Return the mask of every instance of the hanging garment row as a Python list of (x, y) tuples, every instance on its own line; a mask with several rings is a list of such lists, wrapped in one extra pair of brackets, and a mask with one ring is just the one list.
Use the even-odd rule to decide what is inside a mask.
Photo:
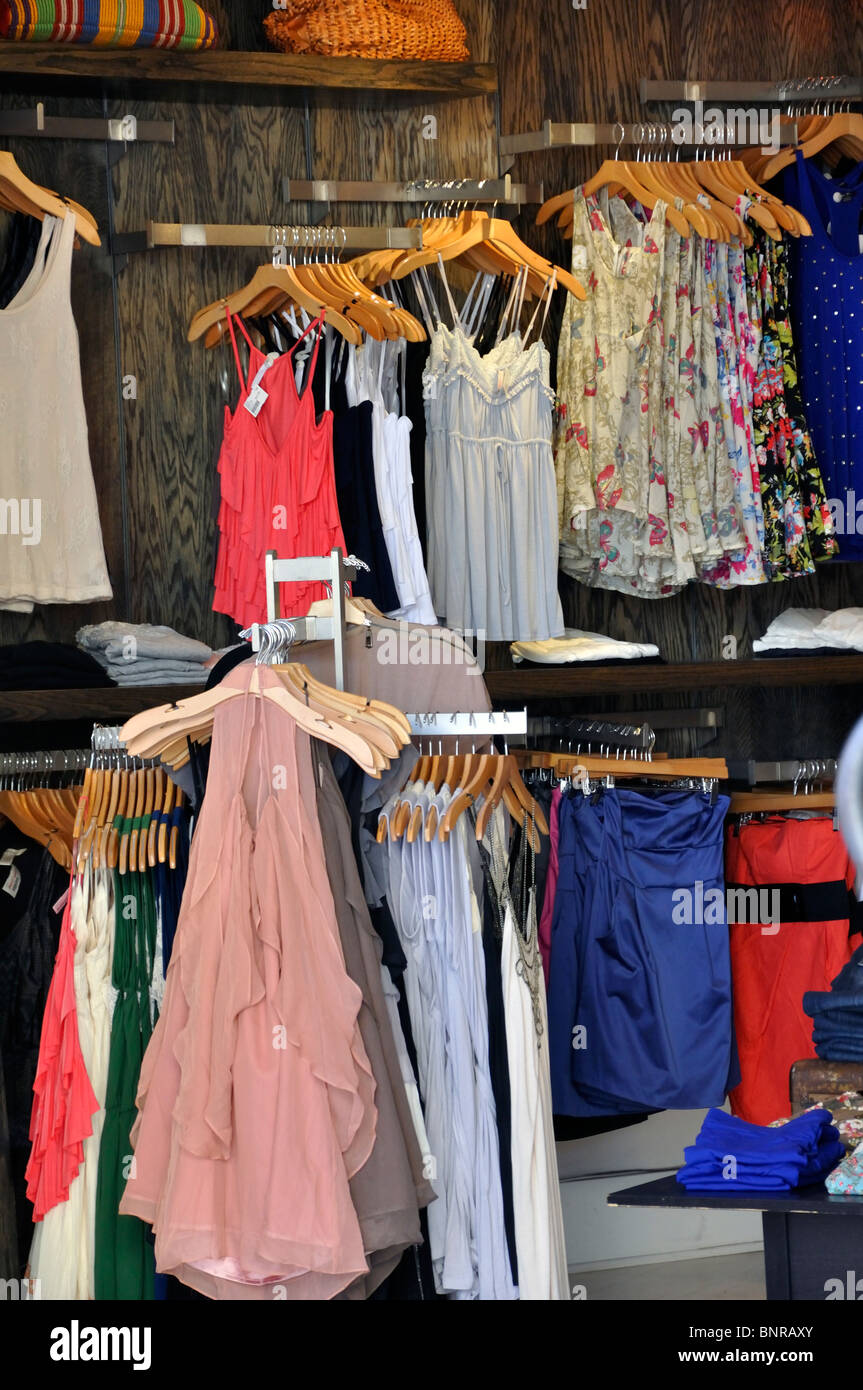
[[(572, 276), (530, 251), (506, 223), (477, 213), (423, 221), (423, 250), (373, 252), (350, 261), (261, 266), (247, 286), (195, 315), (189, 337), (219, 342), (223, 326), (230, 338), (240, 381), (238, 406), (227, 413), (220, 465), (220, 538), (214, 606), (245, 626), (262, 619), (261, 562), (267, 548), (286, 558), (345, 544), (371, 567), (363, 592), (389, 615), (483, 633), (487, 640), (542, 640), (564, 631), (556, 586), (550, 361), (540, 338), (556, 284), (581, 297), (585, 291)], [(473, 273), (473, 282), (459, 311), (444, 267), (447, 260), (459, 261)], [(301, 615), (321, 592), (312, 587), (287, 590), (282, 612)], [(341, 339), (319, 353), (322, 324)], [(528, 297), (537, 301), (525, 332), (519, 327)], [(244, 370), (239, 350), (241, 336), (249, 342), (249, 367)], [(435, 288), (428, 274), (429, 265), (440, 275)]]
[(91, 755), (82, 777), (80, 754), (49, 754), (50, 770), (31, 771), (43, 755), (5, 755), (25, 771), (5, 773), (0, 808), (9, 819), (0, 825), (0, 862), (6, 867), (0, 928), (0, 1052), (5, 1100), (0, 1117), (0, 1134), (8, 1133), (8, 1187), (15, 1213), (14, 1231), (3, 1229), (3, 1276), (16, 1279), (27, 1270), (47, 1299), (144, 1297), (153, 1284), (152, 1258), (146, 1235), (137, 1223), (119, 1220), (117, 1188), (129, 1142), (141, 1057), (156, 1018), (182, 897), (190, 819), (181, 792), (160, 794), (166, 780), (161, 770), (136, 768), (125, 753)]
[[(787, 245), (755, 222), (749, 233), (750, 244), (679, 231), (666, 224), (670, 206), (654, 195), (651, 217), (612, 193), (616, 162), (610, 160), (608, 172), (575, 191), (573, 205), (573, 265), (586, 275), (592, 295), (583, 306), (566, 305), (559, 348), (556, 459), (558, 481), (561, 568), (587, 584), (646, 597), (663, 597), (695, 578), (722, 588), (805, 575), (840, 549), (799, 391), (788, 297)], [(737, 196), (738, 217), (762, 208), (758, 193)]]

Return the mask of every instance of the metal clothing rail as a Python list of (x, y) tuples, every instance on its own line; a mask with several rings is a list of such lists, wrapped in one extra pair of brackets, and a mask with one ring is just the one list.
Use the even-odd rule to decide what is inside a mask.
[(91, 750), (71, 749), (67, 750), (54, 750), (0, 753), (0, 779), (14, 775), (54, 772), (74, 771), (86, 768), (93, 756)]
[(461, 202), (512, 204), (539, 203), (543, 201), (543, 184), (513, 183), (508, 173), (503, 178), (478, 180), (458, 179), (449, 181), (419, 180), (404, 182), (388, 181), (300, 180), (285, 178), (283, 182), (284, 201), (309, 201), (325, 204), (347, 202), (412, 203)]
[(775, 81), (701, 81), (640, 79), (639, 90), (642, 103), (670, 101), (737, 101), (775, 103), (804, 102), (808, 99), (833, 101), (844, 99), (863, 99), (863, 78), (844, 76), (823, 76), (796, 79), (791, 78)]
[(96, 724), (93, 728), (91, 739), (91, 747), (94, 752), (125, 751), (125, 745), (120, 738), (120, 726), (111, 726)]
[(466, 737), (500, 737), (506, 739), (527, 734), (528, 724), (527, 708), (516, 711), (496, 711), (488, 713), (457, 712), (453, 713), (430, 712), (426, 713), (406, 713), (413, 734), (421, 738)]
[[(500, 151), (502, 156), (560, 148), (600, 146), (638, 146), (653, 154), (680, 148), (722, 148), (747, 147), (753, 143), (750, 139), (675, 139), (676, 128), (672, 122), (637, 122), (629, 124), (565, 123), (549, 121), (544, 122), (541, 130), (500, 136)], [(778, 136), (781, 145), (795, 144), (797, 127), (793, 123), (782, 126)]]
[(0, 112), (0, 137), (37, 137), (53, 139), (88, 140), (116, 143), (175, 143), (175, 124), (173, 120), (141, 120), (130, 114), (117, 118), (46, 116), (43, 102), (38, 102), (35, 108)]
[(766, 783), (794, 783), (833, 780), (837, 770), (836, 758), (819, 759), (785, 760), (778, 761), (728, 760), (728, 775), (730, 780), (745, 781), (751, 787)]
[(160, 247), (255, 246), (271, 248), (284, 246), (286, 252), (301, 248), (336, 250), (418, 249), (422, 247), (422, 231), (420, 227), (413, 228), (370, 226), (352, 227), (293, 227), (289, 225), (167, 223), (148, 221), (145, 230), (115, 234), (112, 243), (113, 254), (120, 255), (151, 250)]
[(648, 752), (652, 750), (655, 742), (654, 730), (645, 722), (631, 723), (618, 719), (579, 717), (531, 716), (528, 720), (528, 737), (532, 740), (553, 740), (577, 746), (570, 751), (589, 751), (595, 746), (600, 750), (606, 748)]

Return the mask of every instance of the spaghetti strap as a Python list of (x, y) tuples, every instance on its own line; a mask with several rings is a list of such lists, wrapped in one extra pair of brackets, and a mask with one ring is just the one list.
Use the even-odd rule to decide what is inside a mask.
[(538, 340), (542, 338), (546, 323), (550, 304), (556, 281), (557, 268), (555, 267), (551, 275), (546, 280), (543, 295), (538, 299), (524, 336), (524, 345), (528, 344), (543, 298), (545, 299), (545, 309), (539, 329)]
[[(243, 392), (248, 392), (248, 384), (243, 372), (232, 316), (229, 308), (226, 302), (226, 316), (241, 388)], [(251, 347), (251, 341), (238, 315), (237, 320)]]
[(445, 271), (443, 258), (440, 252), (438, 252), (437, 260), (446, 295), (453, 317), (453, 325), (457, 328), (461, 327), (461, 320), (456, 308), (448, 283)]
[(238, 312), (234, 317), (248, 345), (251, 349), (255, 349), (255, 345), (246, 328), (243, 320), (240, 314)]
[(311, 322), (299, 335), (289, 351), (289, 355), (292, 357), (300, 343), (317, 330), (316, 336), (309, 360), (308, 372), (305, 378), (302, 394), (303, 398), (313, 381), (319, 348), (325, 322), (325, 309), (318, 317)]

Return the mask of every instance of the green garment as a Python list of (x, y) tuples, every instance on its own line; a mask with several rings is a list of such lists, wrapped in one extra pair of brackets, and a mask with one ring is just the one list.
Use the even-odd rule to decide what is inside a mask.
[[(154, 1260), (149, 1226), (137, 1218), (117, 1214), (129, 1171), (132, 1153), (130, 1132), (136, 1116), (135, 1102), (142, 1060), (153, 1028), (149, 989), (154, 963), (157, 931), (156, 910), (150, 872), (128, 871), (122, 875), (118, 868), (114, 873), (115, 909), (115, 935), (111, 982), (118, 992), (112, 1022), (104, 1124), (100, 1150), (96, 1206), (95, 1259), (95, 1293), (97, 1300), (149, 1300), (154, 1298)], [(117, 817), (114, 822), (120, 834), (142, 828), (144, 820)]]

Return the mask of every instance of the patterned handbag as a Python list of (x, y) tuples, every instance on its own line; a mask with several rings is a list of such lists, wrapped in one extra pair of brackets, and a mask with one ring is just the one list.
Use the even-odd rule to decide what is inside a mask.
[(65, 43), (104, 46), (203, 49), (215, 46), (218, 38), (215, 20), (192, 0), (0, 0), (0, 37), (11, 41), (41, 43)]
[(407, 60), (462, 61), (469, 57), (465, 28), (454, 7), (453, 0), (278, 0), (278, 7), (264, 19), (265, 34), (271, 46), (283, 52)]

